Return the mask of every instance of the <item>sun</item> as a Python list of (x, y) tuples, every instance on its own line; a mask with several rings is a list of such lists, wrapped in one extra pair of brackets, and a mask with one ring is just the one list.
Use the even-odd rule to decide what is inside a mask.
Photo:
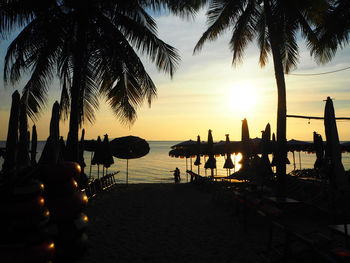
[(240, 83), (233, 84), (229, 89), (229, 93), (230, 95), (228, 97), (231, 107), (235, 112), (240, 113), (246, 113), (252, 110), (256, 106), (258, 99), (257, 93), (254, 89), (252, 85), (246, 82), (238, 82)]

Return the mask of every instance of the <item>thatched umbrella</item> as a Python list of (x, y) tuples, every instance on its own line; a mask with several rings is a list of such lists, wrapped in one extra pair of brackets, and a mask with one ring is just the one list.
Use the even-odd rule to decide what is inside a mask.
[(193, 146), (195, 146), (197, 142), (190, 139), (191, 140), (184, 141), (179, 143), (172, 146), (171, 147), (172, 149), (183, 148), (187, 148)]
[(128, 184), (128, 163), (129, 159), (141, 158), (142, 157), (149, 153), (150, 147), (149, 149), (149, 144), (144, 139), (134, 136), (127, 136), (123, 137), (117, 138), (110, 142), (110, 146), (113, 157), (114, 156), (121, 159), (126, 159), (127, 161), (126, 176), (126, 184)]
[(19, 116), (20, 98), (20, 94), (16, 90), (12, 95), (12, 101), (9, 121), (7, 138), (6, 143), (6, 148), (4, 161), (3, 166), (4, 175), (6, 172), (16, 168), (17, 156), (18, 130)]
[(37, 134), (36, 127), (37, 126), (33, 125), (32, 129), (32, 133), (31, 150), (31, 164), (34, 165), (37, 163), (36, 160), (37, 143)]
[(339, 143), (339, 139), (335, 117), (333, 103), (330, 97), (327, 97), (325, 108), (324, 116), (324, 120), (326, 139), (327, 144), (326, 149), (326, 157), (330, 163), (330, 170), (329, 175), (331, 184), (335, 188), (343, 186), (347, 184), (345, 176), (345, 173), (343, 165), (341, 161), (341, 148)]
[(104, 173), (104, 168), (106, 168), (106, 172), (107, 174), (107, 170), (114, 162), (110, 147), (109, 139), (107, 134), (104, 135), (103, 146), (103, 175)]
[(197, 143), (194, 141), (190, 139), (191, 140), (184, 141), (179, 143), (172, 146), (171, 147), (173, 150), (172, 149), (169, 153), (170, 156), (178, 156), (186, 158), (186, 171), (187, 171), (188, 164), (187, 163), (188, 160), (187, 159), (190, 158), (191, 163), (191, 171), (192, 169), (192, 155), (196, 154), (195, 153), (195, 147)]
[[(292, 139), (287, 142), (287, 147), (288, 151), (292, 152), (293, 156), (294, 168), (295, 170), (295, 162), (294, 151), (295, 151), (299, 152), (299, 165), (301, 170), (301, 156), (300, 152), (302, 151), (310, 152), (313, 148), (313, 144), (309, 142)], [(289, 164), (290, 164), (290, 162), (287, 157), (286, 163)]]
[(226, 136), (225, 148), (226, 148), (225, 150), (226, 158), (223, 168), (226, 168), (228, 172), (228, 174), (231, 174), (230, 170), (234, 168), (234, 165), (232, 161), (230, 149), (230, 145), (229, 134), (224, 135)]
[(212, 132), (210, 129), (208, 132), (208, 143), (207, 147), (208, 159), (205, 164), (205, 169), (211, 169), (211, 177), (214, 177), (214, 169), (216, 169), (216, 159), (214, 158), (213, 145), (213, 141)]

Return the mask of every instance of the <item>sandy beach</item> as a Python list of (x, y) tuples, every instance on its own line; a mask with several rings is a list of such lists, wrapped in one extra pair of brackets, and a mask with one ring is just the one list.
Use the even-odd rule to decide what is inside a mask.
[(89, 224), (88, 234), (89, 238), (89, 245), (84, 257), (79, 260), (80, 263), (99, 262), (259, 262), (258, 252), (264, 249), (264, 244), (266, 240), (266, 229), (259, 220), (249, 225), (248, 232), (244, 231), (242, 225), (226, 204), (220, 204), (212, 202), (212, 195), (207, 192), (198, 190), (195, 186), (188, 184), (132, 184), (128, 186), (118, 185), (111, 191), (103, 193), (90, 201), (88, 208)]

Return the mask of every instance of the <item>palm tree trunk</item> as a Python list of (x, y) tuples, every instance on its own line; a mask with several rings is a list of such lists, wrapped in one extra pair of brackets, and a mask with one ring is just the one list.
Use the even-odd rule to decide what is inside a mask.
[(82, 23), (76, 26), (76, 44), (74, 52), (74, 58), (73, 81), (71, 91), (70, 119), (69, 127), (69, 131), (67, 139), (68, 159), (70, 161), (79, 162), (79, 155), (78, 136), (80, 120), (81, 108), (84, 105), (80, 105), (80, 96), (83, 96), (83, 84), (84, 78), (83, 74), (85, 50), (85, 32), (84, 27)]
[(286, 111), (287, 113), (286, 104), (286, 90), (284, 74), (284, 70), (282, 61), (282, 57), (280, 51), (280, 46), (282, 42), (279, 36), (280, 34), (276, 28), (274, 22), (272, 18), (272, 14), (269, 0), (264, 0), (264, 5), (266, 12), (266, 19), (270, 37), (270, 41), (273, 58), (275, 75), (278, 93), (277, 121), (277, 135), (276, 168), (277, 180), (276, 195), (277, 197), (286, 198), (286, 160), (287, 156), (286, 145)]

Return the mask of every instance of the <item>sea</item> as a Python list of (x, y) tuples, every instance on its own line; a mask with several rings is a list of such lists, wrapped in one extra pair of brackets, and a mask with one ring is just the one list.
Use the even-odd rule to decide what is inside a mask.
[[(172, 146), (181, 141), (148, 141), (150, 147), (150, 151), (146, 156), (136, 159), (129, 159), (127, 165), (127, 160), (121, 159), (114, 157), (114, 163), (107, 169), (107, 173), (118, 172), (116, 176), (117, 182), (122, 184), (126, 183), (126, 173), (128, 165), (128, 183), (174, 183), (173, 171), (177, 167), (180, 169), (181, 183), (187, 183), (190, 178), (186, 176), (186, 170), (192, 170), (198, 174), (198, 167), (193, 165), (195, 158), (178, 158), (170, 157), (168, 154)], [(293, 154), (289, 151), (288, 158), (290, 162), (287, 166), (287, 172), (291, 172), (294, 169), (299, 169), (312, 168), (316, 158), (315, 154), (303, 152), (295, 152), (294, 158), (295, 162), (294, 167)], [(102, 166), (91, 165), (91, 160), (93, 153), (86, 151), (84, 153), (84, 161), (86, 165), (84, 170), (88, 177), (97, 178), (103, 175), (103, 171)], [(230, 172), (234, 172), (234, 170), (228, 171), (223, 168), (225, 160), (223, 156), (216, 157), (217, 163), (217, 168), (214, 174), (218, 176), (226, 176)], [(350, 153), (342, 153), (342, 160), (345, 170), (350, 170)], [(210, 176), (210, 170), (204, 170), (204, 157), (202, 157), (199, 172), (201, 176)], [(46, 141), (39, 141), (37, 148), (37, 160), (39, 159)], [(231, 158), (235, 161), (236, 167), (239, 167), (239, 156), (233, 156)], [(0, 148), (5, 147), (5, 142), (0, 140)], [(2, 167), (3, 160), (0, 156), (0, 167)]]

